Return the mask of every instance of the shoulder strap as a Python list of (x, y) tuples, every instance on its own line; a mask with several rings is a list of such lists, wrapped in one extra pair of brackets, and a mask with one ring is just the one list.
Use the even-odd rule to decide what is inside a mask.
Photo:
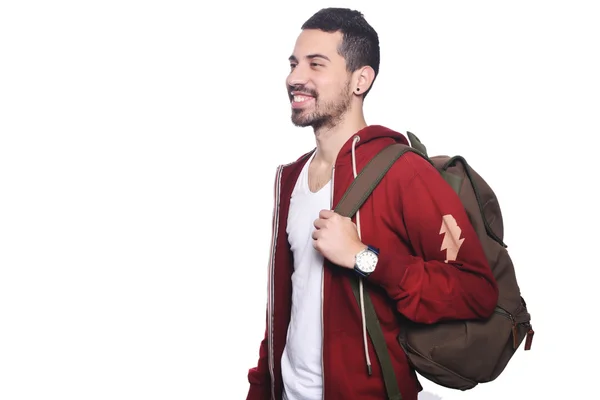
[[(378, 359), (381, 367), (383, 379), (386, 389), (388, 400), (402, 400), (402, 398), (393, 366), (381, 327), (371, 300), (368, 291), (364, 290), (364, 302), (365, 310), (366, 328), (371, 339)], [(350, 279), (354, 295), (360, 307), (359, 286), (358, 279)]]
[(400, 143), (396, 143), (389, 146), (380, 151), (376, 156), (372, 158), (353, 181), (337, 205), (334, 211), (344, 216), (353, 217), (356, 212), (362, 205), (397, 159), (407, 152), (413, 152), (418, 154), (428, 160), (427, 156), (414, 148)]
[[(362, 205), (397, 159), (407, 152), (412, 151), (427, 159), (426, 155), (414, 148), (399, 143), (388, 146), (378, 153), (362, 170), (347, 190), (335, 209), (336, 212), (344, 216), (352, 217)], [(384, 337), (374, 308), (368, 292), (364, 291), (366, 325), (380, 364), (387, 394), (389, 400), (401, 400), (402, 398)], [(351, 279), (352, 289), (358, 303), (360, 304), (357, 279)]]

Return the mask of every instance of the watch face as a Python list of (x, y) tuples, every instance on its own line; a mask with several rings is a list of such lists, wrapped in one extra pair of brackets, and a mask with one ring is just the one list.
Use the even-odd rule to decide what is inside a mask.
[(358, 268), (363, 272), (370, 273), (374, 271), (378, 260), (378, 256), (371, 251), (367, 250), (362, 252), (357, 255), (356, 263)]

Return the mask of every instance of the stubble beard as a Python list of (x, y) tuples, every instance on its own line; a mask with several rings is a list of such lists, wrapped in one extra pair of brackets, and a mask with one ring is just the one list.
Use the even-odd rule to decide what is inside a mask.
[(350, 83), (349, 79), (340, 94), (338, 100), (328, 102), (320, 103), (318, 97), (315, 97), (315, 107), (314, 111), (310, 111), (301, 109), (293, 109), (291, 119), (293, 124), (298, 127), (311, 127), (316, 131), (325, 128), (334, 128), (342, 119), (350, 107), (352, 96), (350, 92)]

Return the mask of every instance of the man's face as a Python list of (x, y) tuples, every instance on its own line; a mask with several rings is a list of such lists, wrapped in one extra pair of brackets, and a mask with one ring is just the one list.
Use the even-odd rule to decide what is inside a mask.
[(338, 48), (342, 40), (341, 32), (329, 33), (313, 29), (302, 31), (297, 40), (290, 62), (291, 71), (286, 81), (289, 96), (292, 108), (292, 122), (297, 126), (305, 127), (310, 125), (315, 129), (323, 127), (333, 127), (339, 122), (350, 107), (352, 96), (350, 81), (351, 76), (346, 69), (346, 63), (343, 57), (339, 55)]

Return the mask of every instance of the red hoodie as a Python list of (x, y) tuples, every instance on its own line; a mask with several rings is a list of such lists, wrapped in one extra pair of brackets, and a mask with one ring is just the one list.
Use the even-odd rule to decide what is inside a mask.
[[(416, 322), (431, 324), (441, 320), (486, 318), (492, 314), (498, 298), (498, 289), (482, 247), (459, 199), (437, 170), (419, 156), (409, 152), (402, 156), (392, 167), (360, 209), (361, 242), (381, 249), (376, 270), (363, 282), (369, 292), (387, 343), (403, 400), (416, 400), (421, 387), (396, 338), (402, 327), (402, 316)], [(325, 259), (322, 296), (323, 362), (323, 400), (386, 399), (386, 393), (379, 363), (371, 341), (368, 349), (372, 363), (372, 376), (368, 375), (365, 360), (361, 313), (350, 284), (354, 271), (333, 265)], [(285, 345), (291, 310), (293, 256), (287, 239), (286, 224), (292, 190), (311, 152), (294, 162), (278, 168), (275, 183), (275, 206), (273, 216), (273, 232), (269, 265), (266, 334), (260, 346), (258, 365), (248, 371), (250, 385), (247, 400), (280, 400), (282, 396), (281, 359)], [(353, 156), (358, 173), (376, 153), (394, 142), (409, 143), (404, 136), (387, 128), (375, 125), (362, 129), (344, 144), (336, 160), (333, 177), (333, 209), (353, 180)], [(441, 232), (444, 216), (452, 215), (460, 230), (462, 243), (456, 256), (448, 254), (443, 244), (444, 236)], [(361, 138), (354, 146), (356, 136)]]

